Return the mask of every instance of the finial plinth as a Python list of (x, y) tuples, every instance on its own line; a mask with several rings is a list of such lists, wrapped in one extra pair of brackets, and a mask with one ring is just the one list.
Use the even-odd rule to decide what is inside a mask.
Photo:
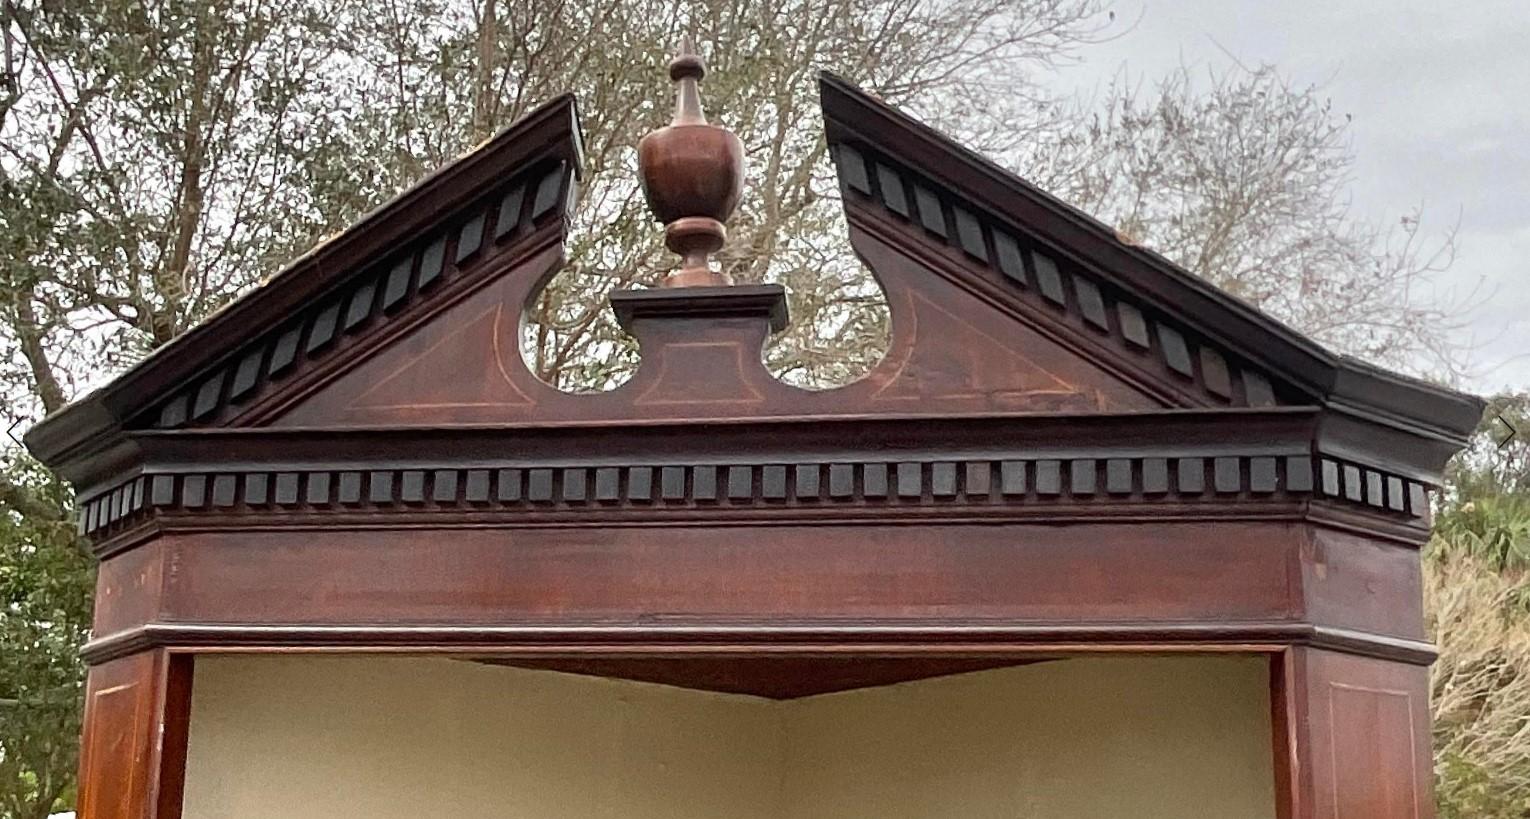
[(726, 240), (726, 230), (721, 221), (707, 217), (683, 217), (666, 225), (665, 237), (667, 248), (681, 256), (681, 268), (669, 274), (662, 283), (664, 287), (715, 286), (732, 284), (732, 279), (725, 274), (712, 271), (709, 262), (710, 255), (721, 249)]
[(712, 271), (709, 257), (722, 247), (727, 234), (723, 224), (738, 205), (744, 173), (743, 145), (729, 130), (707, 123), (700, 103), (699, 82), (705, 75), (705, 65), (688, 38), (683, 39), (679, 53), (670, 63), (669, 73), (676, 86), (676, 106), (672, 123), (645, 136), (639, 144), (639, 165), (644, 191), (652, 212), (666, 227), (666, 247), (681, 256), (681, 267), (663, 280), (664, 287), (715, 286), (732, 283), (725, 275)]

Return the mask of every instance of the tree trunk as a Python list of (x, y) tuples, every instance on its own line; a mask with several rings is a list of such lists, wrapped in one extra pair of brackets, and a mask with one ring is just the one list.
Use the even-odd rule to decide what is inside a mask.
[(487, 138), (493, 131), (496, 110), (495, 87), (493, 82), (498, 24), (496, 13), (496, 0), (484, 0), (477, 41), (477, 65), (475, 75), (475, 88), (472, 121), (472, 134), (475, 142)]
[(27, 362), (35, 388), (35, 392), (46, 412), (51, 413), (64, 406), (67, 400), (47, 355), (43, 340), (46, 332), (39, 325), (32, 302), (34, 292), (31, 286), (19, 288), (15, 295), (15, 330), (23, 356)]

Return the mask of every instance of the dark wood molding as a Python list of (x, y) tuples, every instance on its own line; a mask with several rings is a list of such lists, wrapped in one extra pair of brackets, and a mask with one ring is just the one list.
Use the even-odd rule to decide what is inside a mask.
[(773, 418), (698, 418), (681, 422), (660, 418), (612, 422), (577, 419), (512, 425), (459, 425), (339, 428), (294, 426), (132, 431), (122, 434), (115, 457), (91, 464), (90, 480), (76, 483), (82, 496), (91, 498), (136, 474), (182, 470), (185, 464), (227, 464), (233, 472), (259, 467), (305, 469), (322, 463), (419, 464), (492, 464), (483, 453), (513, 451), (522, 462), (571, 460), (567, 453), (582, 450), (598, 451), (602, 459), (621, 464), (671, 459), (683, 451), (707, 460), (745, 457), (787, 460), (856, 458), (878, 449), (918, 458), (923, 453), (987, 458), (1018, 450), (1064, 458), (1149, 447), (1182, 454), (1217, 455), (1302, 454), (1310, 451), (1320, 418), (1312, 408), (1273, 408), (1268, 410), (1170, 411), (1082, 415), (1023, 412), (953, 413), (938, 417), (913, 414), (802, 415)]
[[(1343, 525), (1374, 527), (1380, 535), (1418, 538), (1428, 510), (1427, 485), (1382, 467), (1311, 455), (1316, 416), (1310, 409), (1265, 410), (1179, 411), (1119, 416), (991, 415), (938, 418), (835, 418), (626, 426), (568, 424), (514, 429), (326, 430), (286, 429), (147, 431), (131, 435), (140, 465), (132, 478), (83, 492), (81, 529), (112, 550), (145, 521), (177, 526), (417, 525), (661, 522), (679, 517), (728, 522), (754, 519), (753, 514), (846, 520), (871, 515), (1067, 519), (1081, 514), (1131, 518), (1281, 514), (1280, 504), (1312, 499), (1364, 513), (1335, 519)], [(515, 458), (486, 458), (485, 452), (515, 452)]]
[[(1263, 407), (1314, 403), (1310, 398), (1261, 370), (1238, 362), (1236, 355), (1207, 341), (1185, 321), (1147, 305), (1126, 290), (1096, 278), (1077, 265), (1054, 257), (1019, 230), (1011, 229), (942, 188), (880, 156), (864, 154), (848, 143), (834, 145), (848, 218), (859, 227), (892, 241), (912, 239), (927, 249), (920, 258), (953, 280), (989, 299), (1010, 303), (1035, 323), (1057, 325), (1053, 337), (1064, 343), (1083, 345), (1092, 361), (1110, 360), (1144, 389), (1189, 406)], [(909, 190), (922, 192), (899, 211), (892, 206), (904, 201)], [(877, 181), (862, 190), (849, 181), (858, 178)], [(933, 213), (913, 213), (916, 201)], [(965, 231), (947, 230), (947, 223), (965, 227)]]
[[(1479, 421), (1485, 405), (1480, 398), (1375, 368), (1351, 358), (1334, 355), (1251, 306), (1220, 291), (1152, 251), (1121, 241), (1112, 229), (827, 72), (819, 81), (828, 137), (843, 164), (844, 145), (864, 156), (895, 157), (900, 175), (906, 172), (904, 197), (888, 196), (875, 169), (862, 166), (840, 177), (854, 204), (857, 195), (897, 213), (897, 202), (914, 203), (908, 217), (917, 216), (916, 178), (930, 182), (925, 197), (945, 203), (941, 219), (911, 219), (911, 237), (924, 241), (932, 233), (983, 264), (1000, 265), (996, 244), (975, 237), (995, 235), (993, 226), (962, 234), (958, 210), (977, 220), (993, 220), (1004, 225), (1000, 233), (1027, 239), (1053, 259), (1073, 265), (1079, 273), (1142, 300), (1161, 316), (1192, 317), (1196, 332), (1218, 346), (1340, 412), (1377, 424), (1424, 432), (1460, 447)], [(1053, 302), (1083, 310), (1082, 302), (1068, 296), (1066, 283), (1051, 285)], [(1035, 279), (1034, 263), (1026, 266), (1028, 278)], [(1196, 366), (1194, 355), (1182, 364)]]
[(710, 319), (758, 317), (765, 320), (771, 332), (783, 331), (789, 322), (785, 290), (781, 285), (769, 284), (634, 290), (615, 291), (610, 298), (611, 306), (621, 326), (636, 336), (635, 322), (645, 319), (667, 320), (693, 318)]
[(1080, 654), (1229, 651), (1271, 653), (1293, 646), (1308, 646), (1409, 664), (1429, 665), (1438, 654), (1431, 643), (1276, 621), (1213, 625), (1201, 623), (1127, 623), (1018, 625), (985, 623), (953, 623), (939, 628), (880, 621), (873, 626), (840, 623), (789, 627), (742, 624), (734, 628), (646, 625), (632, 627), (544, 625), (492, 626), (333, 626), (152, 623), (90, 641), (83, 651), (88, 663), (99, 664), (149, 649), (166, 648), (179, 652), (276, 652), (322, 648), (515, 659), (588, 658), (688, 658), (733, 656), (792, 657), (836, 656), (886, 659), (932, 657), (1007, 660)]
[[(231, 355), (240, 343), (313, 305), (315, 300), (398, 251), (400, 243), (414, 239), (467, 203), (481, 198), (525, 167), (544, 161), (563, 162), (571, 177), (581, 173), (582, 158), (575, 101), (565, 94), (532, 111), (476, 150), (436, 171), (407, 191), (364, 216), (350, 228), (300, 257), (262, 286), (240, 298), (212, 318), (185, 333), (106, 386), (45, 419), (25, 433), (26, 444), (36, 457), (67, 473), (70, 463), (107, 447), (134, 417)], [(566, 183), (562, 193), (572, 193)]]
[(1378, 470), (1302, 455), (1187, 454), (1186, 450), (1135, 449), (1014, 454), (996, 458), (912, 453), (893, 460), (859, 458), (705, 462), (672, 460), (633, 465), (580, 461), (418, 465), (354, 464), (348, 469), (315, 469), (292, 466), (232, 471), (152, 472), (83, 501), (81, 530), (104, 543), (153, 520), (163, 529), (394, 525), (406, 523), (522, 526), (555, 523), (652, 523), (698, 519), (725, 526), (730, 518), (843, 521), (853, 516), (905, 520), (980, 517), (1005, 520), (1160, 519), (1267, 517), (1300, 512), (1290, 504), (1317, 497), (1402, 521), (1425, 518), (1430, 513), (1426, 486)]
[(286, 406), (334, 372), (430, 318), (478, 282), (526, 262), (552, 244), (561, 245), (564, 231), (563, 212), (554, 205), (538, 211), (527, 191), (569, 184), (571, 172), (565, 163), (542, 164), (512, 180), (477, 204), (465, 206), (441, 229), (413, 242), (372, 270), (359, 275), (266, 335), (234, 351), (221, 367), (216, 367), (181, 391), (129, 423), (129, 427), (172, 429), (190, 426), (249, 425), (274, 416), (271, 406)]

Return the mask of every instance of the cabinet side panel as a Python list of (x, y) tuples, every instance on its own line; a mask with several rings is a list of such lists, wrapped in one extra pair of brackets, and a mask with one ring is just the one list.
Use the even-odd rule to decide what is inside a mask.
[(87, 683), (77, 813), (79, 819), (177, 819), (180, 814), (180, 784), (184, 767), (185, 719), (189, 703), (191, 660), (185, 657), (172, 658), (163, 651), (150, 651), (123, 657), (91, 668)]
[(1298, 817), (1316, 819), (1434, 819), (1427, 667), (1310, 649), (1298, 649), (1306, 654), (1306, 722), (1308, 733), (1302, 775), (1310, 778), (1311, 806)]

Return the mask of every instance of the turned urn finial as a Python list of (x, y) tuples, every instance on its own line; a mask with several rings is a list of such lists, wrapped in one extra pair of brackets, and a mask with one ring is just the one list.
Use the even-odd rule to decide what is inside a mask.
[(743, 147), (737, 136), (723, 128), (707, 123), (701, 107), (699, 85), (706, 67), (687, 36), (668, 70), (676, 86), (676, 110), (671, 124), (646, 135), (639, 143), (639, 165), (643, 188), (652, 213), (665, 225), (666, 247), (681, 256), (681, 268), (668, 274), (661, 284), (666, 287), (711, 286), (732, 284), (727, 275), (712, 271), (709, 257), (723, 246), (726, 236), (724, 223), (738, 205), (744, 173)]

